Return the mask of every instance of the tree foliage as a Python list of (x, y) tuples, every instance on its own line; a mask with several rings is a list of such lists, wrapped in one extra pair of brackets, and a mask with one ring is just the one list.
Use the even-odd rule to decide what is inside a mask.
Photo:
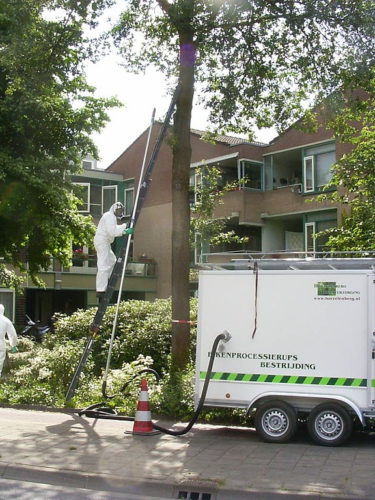
[(100, 99), (93, 96), (94, 89), (86, 83), (83, 71), (83, 62), (94, 55), (95, 48), (86, 35), (100, 13), (108, 4), (107, 0), (92, 1), (50, 0), (0, 0), (0, 246), (0, 255), (8, 262), (22, 269), (25, 256), (29, 262), (28, 270), (33, 278), (40, 268), (45, 268), (49, 265), (51, 256), (57, 257), (66, 265), (70, 263), (72, 241), (83, 245), (93, 233), (92, 222), (78, 213), (77, 208), (80, 202), (73, 192), (70, 176), (80, 170), (82, 157), (90, 153), (96, 156), (96, 149), (89, 136), (94, 131), (99, 131), (108, 119), (105, 109), (118, 104), (114, 99)]
[(338, 188), (332, 193), (320, 197), (345, 204), (342, 223), (339, 227), (325, 231), (324, 235), (328, 236), (327, 247), (337, 251), (358, 251), (375, 250), (375, 181), (374, 170), (375, 148), (375, 75), (366, 86), (367, 94), (361, 93), (360, 99), (356, 93), (346, 96), (344, 103), (341, 96), (332, 96), (333, 104), (328, 101), (328, 106), (333, 114), (329, 126), (334, 129), (338, 140), (351, 145), (351, 151), (340, 158), (333, 168), (333, 177), (325, 189)]
[(231, 182), (222, 185), (222, 178), (220, 170), (216, 167), (203, 167), (196, 169), (195, 173), (197, 178), (202, 179), (195, 187), (195, 202), (191, 210), (192, 214), (190, 236), (191, 245), (195, 246), (195, 234), (201, 234), (201, 240), (208, 244), (217, 245), (221, 243), (233, 243), (240, 244), (249, 242), (249, 237), (240, 237), (232, 230), (228, 230), (227, 224), (231, 217), (221, 218), (216, 218), (214, 214), (215, 208), (224, 203), (224, 199), (225, 193), (239, 189), (239, 181)]
[[(127, 0), (124, 11), (114, 33), (126, 67), (131, 70), (143, 71), (152, 63), (173, 80), (179, 76), (182, 50), (184, 62), (191, 60), (195, 66), (195, 78), (201, 99), (211, 112), (210, 118), (213, 123), (228, 131), (250, 133), (253, 125), (260, 127), (276, 126), (281, 129), (301, 116), (301, 109), (314, 95), (319, 101), (323, 95), (328, 95), (340, 85), (349, 72), (352, 76), (366, 73), (374, 60), (373, 20), (375, 12), (374, 3), (368, 0), (353, 1), (305, 0), (301, 1), (247, 0)], [(190, 35), (191, 46), (182, 46), (184, 36)]]
[[(253, 125), (260, 127), (276, 126), (281, 129), (298, 117), (307, 100), (329, 94), (341, 84), (344, 78), (353, 82), (354, 76), (366, 74), (374, 59), (373, 21), (375, 10), (372, 0), (338, 0), (334, 2), (330, 0), (230, 0), (127, 0), (120, 20), (113, 32), (127, 68), (140, 71), (152, 64), (164, 72), (171, 82), (178, 80), (179, 89), (174, 124), (172, 179), (172, 277), (173, 317), (179, 320), (188, 320), (189, 274), (189, 174), (191, 154), (190, 125), (195, 85), (199, 91), (199, 96), (211, 112), (211, 120), (215, 127), (226, 131), (251, 133)], [(189, 334), (187, 324), (175, 323), (173, 333), (173, 351), (177, 366), (183, 366), (187, 361)]]

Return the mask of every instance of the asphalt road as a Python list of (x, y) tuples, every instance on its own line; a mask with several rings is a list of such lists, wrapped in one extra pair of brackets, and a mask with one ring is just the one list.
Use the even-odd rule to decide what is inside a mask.
[[(67, 500), (65, 499), (77, 500), (150, 500), (150, 496), (137, 495), (124, 493), (119, 493), (104, 491), (98, 491), (79, 488), (73, 488), (65, 486), (59, 486), (37, 483), (15, 480), (0, 479), (0, 500)], [(156, 496), (151, 500), (159, 500)], [(159, 499), (165, 500), (165, 497)]]

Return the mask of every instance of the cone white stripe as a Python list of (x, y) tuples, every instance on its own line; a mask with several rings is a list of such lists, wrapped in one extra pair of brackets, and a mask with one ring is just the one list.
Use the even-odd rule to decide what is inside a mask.
[(149, 411), (137, 410), (136, 413), (135, 417), (135, 421), (143, 421), (141, 422), (147, 421), (151, 421), (151, 411)]
[(148, 396), (148, 392), (146, 391), (141, 391), (140, 394), (139, 401), (143, 401), (141, 402), (147, 401), (149, 400)]

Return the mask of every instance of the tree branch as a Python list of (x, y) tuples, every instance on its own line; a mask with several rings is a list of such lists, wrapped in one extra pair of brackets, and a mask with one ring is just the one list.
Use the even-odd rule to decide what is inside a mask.
[(166, 0), (156, 0), (160, 7), (165, 13), (169, 15), (170, 14), (171, 4)]

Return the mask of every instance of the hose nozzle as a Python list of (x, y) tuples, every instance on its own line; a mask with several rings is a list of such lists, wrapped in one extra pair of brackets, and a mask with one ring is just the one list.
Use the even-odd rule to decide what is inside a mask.
[(220, 336), (220, 340), (221, 340), (226, 343), (227, 343), (232, 337), (228, 331), (226, 330), (224, 330)]

